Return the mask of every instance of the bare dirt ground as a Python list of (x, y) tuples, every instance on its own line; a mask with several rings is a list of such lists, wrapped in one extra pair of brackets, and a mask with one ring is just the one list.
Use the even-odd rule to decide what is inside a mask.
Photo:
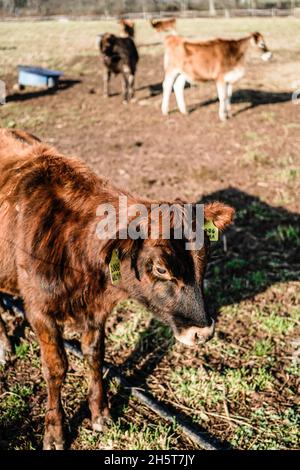
[[(299, 345), (300, 213), (299, 192), (300, 170), (300, 106), (290, 101), (294, 82), (300, 78), (300, 41), (295, 18), (271, 21), (254, 19), (213, 22), (206, 20), (201, 22), (181, 21), (182, 33), (231, 35), (257, 29), (266, 34), (266, 40), (275, 53), (273, 63), (264, 64), (254, 52), (251, 56), (247, 76), (236, 86), (233, 97), (233, 118), (224, 124), (219, 121), (215, 87), (211, 83), (185, 89), (190, 112), (188, 116), (179, 115), (172, 96), (173, 110), (167, 119), (160, 112), (163, 56), (159, 38), (148, 31), (143, 22), (138, 23), (138, 44), (149, 44), (140, 48), (141, 57), (136, 84), (136, 101), (128, 106), (122, 105), (120, 78), (113, 80), (115, 95), (109, 99), (102, 97), (101, 61), (89, 42), (83, 42), (97, 26), (83, 23), (68, 26), (74, 41), (65, 42), (65, 51), (54, 48), (58, 25), (43, 26), (54, 44), (47, 56), (41, 56), (40, 45), (33, 42), (31, 60), (41, 58), (42, 63), (63, 68), (67, 72), (57, 93), (32, 89), (18, 94), (11, 89), (17, 78), (12, 63), (28, 60), (22, 48), (21, 37), (30, 44), (30, 33), (40, 35), (39, 25), (15, 27), (15, 40), (5, 38), (0, 57), (8, 62), (4, 76), (8, 92), (7, 104), (0, 109), (2, 126), (23, 128), (37, 135), (66, 154), (80, 156), (98, 173), (109, 177), (117, 184), (145, 196), (172, 200), (177, 197), (192, 201), (217, 198), (233, 204), (237, 211), (236, 225), (228, 232), (226, 253), (221, 242), (216, 245), (209, 270), (207, 291), (209, 307), (220, 312), (216, 339), (198, 351), (190, 351), (173, 342), (169, 330), (154, 320), (138, 306), (128, 302), (113, 313), (108, 325), (107, 360), (116, 364), (139, 386), (145, 387), (166, 404), (221, 440), (241, 449), (299, 448), (297, 397), (299, 390)], [(126, 394), (112, 383), (109, 391), (113, 407), (114, 426), (103, 436), (97, 436), (90, 429), (85, 402), (84, 368), (80, 362), (71, 358), (71, 370), (64, 392), (64, 403), (69, 420), (70, 448), (162, 448), (196, 448), (177, 429), (162, 422)], [(15, 363), (3, 371), (1, 403), (2, 447), (7, 448), (41, 448), (45, 390), (39, 366), (38, 350), (31, 332), (26, 328), (25, 337), (17, 342)], [(19, 320), (10, 318), (11, 329), (20, 330)], [(109, 26), (97, 24), (99, 33)]]

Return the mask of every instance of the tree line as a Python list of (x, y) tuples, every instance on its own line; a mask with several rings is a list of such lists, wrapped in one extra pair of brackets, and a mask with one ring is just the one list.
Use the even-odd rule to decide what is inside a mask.
[(300, 5), (300, 0), (112, 0), (18, 0), (0, 0), (0, 11), (2, 15), (22, 16), (27, 15), (37, 15), (41, 16), (54, 15), (97, 15), (106, 16), (125, 15), (130, 13), (175, 12), (186, 11), (190, 10), (209, 11), (213, 16), (217, 10), (244, 9), (275, 8), (293, 8)]

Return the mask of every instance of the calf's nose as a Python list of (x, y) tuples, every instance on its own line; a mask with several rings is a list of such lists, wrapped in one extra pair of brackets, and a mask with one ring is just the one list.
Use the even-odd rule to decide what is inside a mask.
[(175, 338), (180, 342), (188, 346), (193, 346), (197, 344), (203, 344), (209, 340), (213, 337), (215, 328), (215, 324), (213, 320), (210, 326), (200, 327), (190, 327), (183, 330), (179, 333), (175, 333)]

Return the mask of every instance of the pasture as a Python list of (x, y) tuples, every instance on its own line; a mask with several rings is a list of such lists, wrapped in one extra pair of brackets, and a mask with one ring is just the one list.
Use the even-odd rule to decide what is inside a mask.
[[(185, 94), (190, 115), (180, 116), (172, 96), (170, 116), (161, 116), (161, 83), (163, 79), (163, 47), (160, 38), (145, 20), (137, 21), (136, 41), (140, 54), (136, 83), (136, 101), (126, 106), (122, 104), (120, 78), (113, 78), (114, 96), (108, 99), (102, 96), (102, 65), (96, 45), (96, 34), (119, 31), (116, 22), (79, 21), (73, 22), (2, 22), (0, 30), (0, 45), (1, 80), (6, 81), (7, 103), (0, 108), (1, 127), (21, 128), (38, 136), (66, 154), (79, 156), (91, 166), (97, 174), (109, 177), (118, 185), (145, 196), (170, 200), (177, 197), (194, 201), (219, 199), (234, 206), (237, 212), (235, 224), (226, 234), (227, 246), (220, 242), (214, 246), (206, 286), (209, 309), (220, 311), (214, 340), (196, 349), (189, 349), (175, 342), (169, 328), (156, 321), (148, 312), (133, 302), (122, 303), (111, 315), (107, 324), (106, 361), (116, 364), (133, 384), (148, 390), (172, 410), (225, 443), (239, 449), (299, 449), (300, 305), (300, 153), (300, 104), (292, 104), (291, 95), (300, 85), (300, 20), (295, 18), (239, 19), (180, 19), (177, 26), (180, 34), (204, 38), (216, 36), (237, 37), (255, 30), (262, 32), (274, 58), (265, 64), (254, 50), (250, 57), (246, 76), (233, 88), (233, 118), (225, 123), (219, 122), (215, 87), (209, 83), (186, 89)], [(104, 435), (98, 435), (91, 430), (88, 418), (84, 364), (70, 355), (70, 368), (62, 394), (69, 425), (69, 445), (71, 449), (196, 449), (196, 445), (178, 430), (175, 417), (172, 426), (163, 422), (121, 388), (116, 399), (117, 385), (113, 381), (108, 385), (114, 423)], [(41, 449), (46, 389), (41, 373), (37, 342), (29, 327), (23, 328), (21, 319), (6, 313), (11, 332), (17, 333), (14, 362), (1, 371), (0, 447), (6, 449)], [(58, 91), (28, 89), (21, 93), (12, 89), (17, 80), (16, 69), (17, 64), (36, 65), (63, 70), (65, 74)]]

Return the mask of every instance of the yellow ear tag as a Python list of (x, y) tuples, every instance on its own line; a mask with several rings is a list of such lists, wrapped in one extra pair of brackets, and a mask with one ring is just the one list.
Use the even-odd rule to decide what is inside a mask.
[(218, 241), (219, 237), (219, 231), (218, 229), (211, 220), (210, 220), (206, 222), (204, 226), (204, 230), (206, 233), (210, 241)]
[(110, 259), (109, 268), (112, 285), (118, 285), (121, 279), (121, 265), (118, 253), (118, 250), (114, 249), (112, 252), (111, 261)]

